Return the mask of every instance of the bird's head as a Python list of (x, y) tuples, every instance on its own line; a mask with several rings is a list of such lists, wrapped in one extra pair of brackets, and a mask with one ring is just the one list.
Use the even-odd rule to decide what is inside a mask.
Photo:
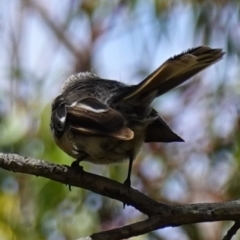
[(76, 87), (80, 82), (85, 81), (86, 81), (98, 78), (99, 77), (95, 74), (91, 72), (80, 72), (75, 74), (74, 74), (70, 76), (67, 78), (62, 86), (61, 90), (63, 94), (64, 93), (70, 91)]

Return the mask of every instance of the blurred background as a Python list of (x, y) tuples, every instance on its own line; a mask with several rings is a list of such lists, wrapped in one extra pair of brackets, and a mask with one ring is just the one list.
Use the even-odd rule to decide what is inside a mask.
[[(227, 53), (222, 61), (209, 68), (181, 87), (166, 94), (155, 101), (154, 106), (169, 124), (185, 141), (184, 143), (158, 144), (145, 145), (135, 161), (132, 185), (155, 200), (179, 204), (223, 201), (239, 199), (240, 195), (240, 74), (240, 3), (236, 0), (213, 0), (209, 1), (197, 0), (164, 0), (138, 1), (76, 0), (60, 1), (13, 0), (0, 2), (0, 152), (16, 153), (62, 164), (71, 164), (72, 159), (55, 146), (52, 140), (49, 125), (51, 100), (59, 94), (62, 83), (71, 74), (81, 71), (92, 71), (104, 78), (114, 79), (131, 84), (138, 83), (170, 57), (190, 48), (200, 45), (208, 45), (214, 48), (223, 48)], [(66, 186), (42, 178), (0, 170), (0, 240), (72, 240), (96, 232), (135, 222), (146, 217), (131, 207), (122, 208), (122, 203), (101, 196), (85, 190), (73, 188), (70, 193)], [(220, 240), (233, 222), (218, 222), (164, 229), (131, 239), (142, 240)], [(123, 182), (126, 178), (128, 164), (101, 166), (83, 163), (85, 170)], [(240, 239), (239, 233), (234, 239)]]

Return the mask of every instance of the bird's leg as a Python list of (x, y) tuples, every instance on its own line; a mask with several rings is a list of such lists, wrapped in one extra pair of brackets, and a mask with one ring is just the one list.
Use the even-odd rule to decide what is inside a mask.
[(124, 185), (128, 187), (130, 191), (131, 185), (131, 176), (132, 166), (134, 158), (133, 154), (131, 152), (129, 155), (129, 164), (127, 177), (125, 181), (124, 180)]
[[(129, 164), (127, 177), (125, 181), (124, 180), (124, 185), (128, 187), (128, 193), (130, 192), (131, 184), (131, 176), (132, 166), (134, 158), (134, 156), (131, 152), (129, 155)], [(126, 203), (123, 203), (123, 208), (125, 208)]]
[(81, 172), (83, 171), (83, 167), (81, 165), (80, 167), (80, 162), (87, 158), (89, 155), (87, 153), (83, 152), (80, 153), (79, 151), (79, 156), (76, 160), (72, 162), (71, 167), (73, 169), (77, 171), (77, 172)]
[(72, 162), (71, 167), (72, 168), (78, 172), (79, 172), (83, 171), (83, 168), (80, 164), (80, 162), (84, 159), (81, 158), (80, 158), (76, 159), (76, 160)]
[[(72, 163), (70, 167), (76, 171), (76, 172), (81, 174), (83, 172), (83, 168), (80, 164), (80, 162), (84, 160), (87, 156), (88, 155), (83, 155), (85, 156), (80, 157), (74, 161)], [(69, 191), (71, 191), (71, 185), (68, 185)]]

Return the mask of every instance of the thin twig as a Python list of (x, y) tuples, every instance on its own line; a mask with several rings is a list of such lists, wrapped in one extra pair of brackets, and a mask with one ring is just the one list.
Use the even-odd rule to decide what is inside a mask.
[(236, 220), (238, 221), (235, 221), (234, 225), (230, 228), (225, 236), (224, 236), (223, 240), (231, 240), (234, 235), (236, 234), (240, 227), (240, 220)]

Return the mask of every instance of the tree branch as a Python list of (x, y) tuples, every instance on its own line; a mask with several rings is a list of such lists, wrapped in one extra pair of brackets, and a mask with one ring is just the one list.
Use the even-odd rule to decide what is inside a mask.
[(203, 222), (208, 222), (228, 220), (240, 220), (240, 201), (232, 201), (221, 203), (206, 203), (179, 205), (175, 205), (157, 202), (136, 190), (132, 188), (129, 193), (127, 188), (122, 184), (107, 178), (86, 172), (78, 173), (69, 167), (47, 162), (47, 161), (21, 156), (14, 154), (4, 154), (0, 153), (0, 167), (7, 170), (44, 177), (61, 183), (90, 190), (104, 196), (118, 200), (134, 207), (149, 217), (149, 218), (143, 221), (132, 224), (111, 230), (93, 234), (90, 239), (95, 240), (111, 240), (116, 240), (144, 234), (154, 230), (163, 228)]

